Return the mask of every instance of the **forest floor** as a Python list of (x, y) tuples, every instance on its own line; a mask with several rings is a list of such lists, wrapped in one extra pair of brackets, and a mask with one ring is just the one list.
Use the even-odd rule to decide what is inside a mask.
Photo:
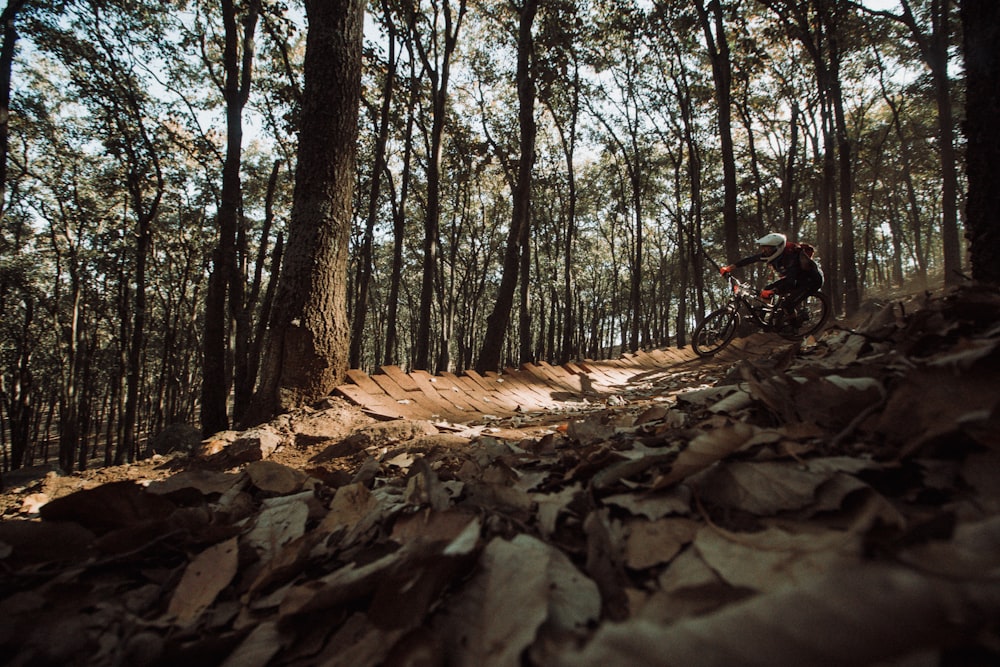
[(757, 338), (754, 353), (663, 368), (617, 394), (469, 424), (407, 420), (377, 421), (339, 398), (287, 416), (263, 429), (211, 439), (190, 454), (171, 454), (67, 476), (37, 470), (5, 475), (0, 502), (0, 650), (10, 665), (630, 665), (982, 665), (1000, 663), (1000, 291), (973, 286), (885, 301), (862, 321), (834, 324), (820, 337), (792, 345), (774, 337)]

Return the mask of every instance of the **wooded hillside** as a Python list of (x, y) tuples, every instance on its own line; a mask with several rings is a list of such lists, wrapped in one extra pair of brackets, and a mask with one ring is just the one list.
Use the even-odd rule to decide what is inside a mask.
[[(431, 371), (494, 370), (528, 361), (565, 361), (669, 344), (684, 346), (698, 318), (723, 296), (715, 266), (753, 252), (753, 239), (773, 229), (817, 245), (829, 295), (839, 315), (857, 309), (871, 290), (906, 284), (917, 289), (963, 280), (965, 171), (963, 45), (957, 4), (948, 0), (906, 0), (880, 4), (845, 0), (569, 1), (372, 0), (366, 7), (357, 140), (353, 183), (346, 275), (323, 276), (344, 285), (346, 365), (366, 371), (388, 364)], [(303, 259), (285, 255), (294, 206), (328, 192), (293, 193), (304, 121), (329, 109), (304, 81), (309, 6), (268, 0), (183, 1), (8, 0), (0, 60), (4, 170), (0, 232), (0, 333), (4, 470), (54, 460), (65, 470), (135, 459), (147, 437), (174, 423), (194, 424), (211, 434), (245, 420), (256, 390), (281, 269)]]

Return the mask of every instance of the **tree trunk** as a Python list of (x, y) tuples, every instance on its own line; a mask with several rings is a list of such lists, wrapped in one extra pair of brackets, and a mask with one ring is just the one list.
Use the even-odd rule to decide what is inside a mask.
[[(264, 334), (269, 310), (265, 304), (260, 310), (257, 325), (253, 323), (253, 313), (257, 308), (263, 281), (263, 271), (268, 258), (267, 251), (269, 238), (274, 219), (273, 203), (282, 164), (281, 160), (276, 160), (272, 166), (265, 197), (265, 215), (254, 266), (254, 274), (248, 294), (242, 299), (236, 318), (236, 329), (234, 353), (234, 395), (233, 414), (236, 421), (242, 420), (252, 398), (259, 362), (261, 338)], [(277, 251), (271, 259), (270, 276), (277, 276), (279, 271), (281, 251)], [(245, 234), (241, 234), (241, 252), (245, 259), (249, 254)], [(274, 280), (269, 280), (267, 293), (273, 295)], [(232, 285), (235, 293), (241, 292), (239, 280)], [(245, 280), (245, 275), (240, 271), (240, 280)]]
[(361, 355), (372, 276), (374, 229), (378, 215), (382, 176), (386, 166), (386, 147), (388, 142), (390, 114), (394, 86), (396, 66), (395, 47), (396, 43), (395, 28), (390, 15), (386, 9), (385, 16), (388, 29), (388, 51), (382, 91), (382, 101), (378, 120), (367, 215), (364, 234), (358, 260), (357, 291), (353, 312), (349, 362), (350, 368), (359, 368), (361, 364)]
[(364, 3), (360, 0), (307, 0), (305, 4), (308, 23), (303, 101), (296, 180), (288, 240), (260, 380), (245, 423), (259, 423), (293, 407), (323, 398), (342, 380), (348, 368), (349, 336), (346, 303), (346, 277), (355, 179), (357, 128), (360, 87)]
[(714, 80), (721, 154), (723, 162), (724, 196), (723, 211), (723, 220), (726, 256), (728, 264), (737, 261), (741, 256), (738, 231), (737, 184), (734, 145), (732, 135), (732, 114), (731, 103), (732, 69), (729, 48), (724, 25), (720, 0), (711, 0), (708, 7), (715, 16), (710, 17), (703, 0), (697, 0), (696, 4), (712, 67)]
[[(512, 221), (507, 239), (500, 285), (497, 292), (494, 308), (487, 320), (487, 327), (476, 368), (479, 373), (498, 370), (501, 365), (502, 351), (510, 319), (517, 283), (521, 240), (525, 235), (525, 227), (530, 225), (531, 203), (531, 186), (536, 128), (534, 118), (535, 84), (531, 67), (533, 47), (532, 28), (539, 0), (526, 0), (520, 12), (518, 38), (517, 87), (519, 104), (520, 144), (520, 154), (516, 185), (514, 189)], [(521, 280), (527, 280), (527, 276), (522, 276)]]
[(431, 326), (434, 286), (440, 243), (440, 199), (442, 148), (451, 61), (457, 42), (457, 37), (466, 8), (466, 0), (459, 0), (458, 16), (453, 20), (450, 0), (445, 0), (443, 4), (444, 22), (444, 47), (439, 62), (431, 63), (432, 57), (437, 58), (437, 54), (429, 54), (416, 33), (415, 13), (411, 15), (410, 27), (422, 61), (431, 79), (432, 105), (431, 133), (427, 172), (427, 205), (424, 230), (423, 257), (419, 312), (416, 334), (414, 368), (424, 370), (428, 368), (430, 356)]
[(250, 0), (243, 21), (244, 32), (241, 40), (237, 23), (237, 9), (233, 0), (221, 0), (225, 34), (223, 61), (225, 72), (223, 94), (226, 104), (227, 143), (222, 176), (222, 189), (217, 219), (219, 235), (206, 297), (205, 311), (201, 419), (203, 433), (207, 435), (229, 428), (228, 398), (231, 381), (231, 368), (227, 360), (229, 353), (229, 317), (243, 306), (241, 288), (237, 304), (232, 289), (234, 281), (241, 279), (237, 266), (236, 239), (242, 207), (241, 181), (240, 176), (243, 132), (242, 113), (249, 96), (254, 54), (254, 35), (260, 9), (260, 0)]
[(150, 225), (152, 220), (142, 213), (137, 235), (135, 279), (136, 290), (135, 295), (131, 340), (129, 341), (126, 371), (126, 393), (123, 417), (123, 427), (124, 439), (116, 454), (115, 464), (122, 464), (126, 460), (133, 461), (137, 451), (136, 440), (137, 413), (141, 378), (141, 362), (146, 330), (146, 267), (151, 236)]
[(977, 280), (995, 285), (1000, 284), (1000, 183), (1000, 128), (997, 123), (997, 116), (1000, 109), (1000, 55), (996, 46), (1000, 41), (1000, 4), (993, 0), (962, 0), (961, 15), (964, 32), (964, 47), (967, 90), (966, 120), (968, 193), (966, 206), (967, 218), (967, 236), (970, 246), (972, 277)]
[[(403, 143), (402, 171), (398, 202), (393, 205), (393, 255), (387, 309), (385, 346), (383, 356), (383, 364), (394, 365), (398, 363), (398, 349), (399, 345), (398, 324), (399, 301), (402, 284), (403, 256), (405, 236), (406, 209), (408, 200), (411, 175), (410, 167), (413, 154), (413, 126), (415, 122), (418, 88), (412, 85), (407, 108), (407, 117)], [(409, 77), (411, 81), (416, 80), (416, 65), (412, 48), (412, 42), (408, 40), (407, 44), (410, 67)], [(390, 178), (389, 182), (390, 188), (393, 184)]]
[(799, 222), (797, 214), (797, 201), (795, 184), (797, 180), (799, 132), (799, 122), (800, 108), (797, 102), (792, 102), (791, 115), (789, 123), (790, 139), (788, 153), (783, 164), (781, 192), (781, 196), (783, 215), (783, 228), (789, 232), (793, 238), (799, 238)]
[(930, 9), (931, 33), (926, 35), (913, 14), (909, 0), (902, 0), (902, 17), (893, 17), (901, 21), (908, 29), (930, 71), (934, 89), (934, 97), (938, 113), (938, 138), (940, 150), (942, 210), (941, 229), (944, 265), (945, 284), (957, 284), (961, 279), (962, 255), (958, 225), (958, 181), (950, 84), (948, 73), (950, 30), (949, 21), (952, 0), (931, 0)]
[(15, 27), (16, 16), (27, 0), (10, 0), (0, 16), (0, 23), (2, 23), (3, 41), (0, 47), (0, 220), (3, 219), (6, 202), (7, 167), (7, 157), (9, 145), (9, 114), (11, 87), (11, 74), (17, 40), (18, 36)]
[(13, 378), (14, 384), (9, 393), (4, 391), (4, 401), (8, 417), (10, 436), (10, 469), (16, 469), (22, 466), (29, 446), (30, 426), (32, 419), (32, 408), (30, 400), (32, 385), (32, 377), (30, 369), (31, 348), (32, 340), (30, 331), (34, 313), (34, 300), (30, 295), (26, 295), (24, 300), (23, 319), (18, 337), (15, 341), (15, 353)]

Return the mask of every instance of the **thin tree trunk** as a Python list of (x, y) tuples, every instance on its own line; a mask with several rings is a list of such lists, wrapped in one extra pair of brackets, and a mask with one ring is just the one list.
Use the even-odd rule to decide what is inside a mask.
[[(732, 114), (731, 103), (732, 69), (730, 54), (722, 13), (722, 3), (718, 0), (710, 0), (707, 10), (704, 0), (696, 0), (696, 5), (710, 58), (715, 86), (717, 118), (723, 167), (724, 195), (723, 212), (723, 221), (726, 256), (729, 263), (737, 261), (741, 255), (738, 232), (737, 185), (734, 144), (732, 136)], [(713, 17), (708, 16), (708, 10), (712, 11)]]
[(260, 9), (260, 0), (249, 0), (243, 20), (243, 34), (241, 39), (237, 22), (237, 10), (234, 0), (221, 0), (225, 34), (223, 61), (225, 72), (223, 94), (226, 104), (227, 143), (222, 178), (222, 189), (217, 219), (219, 235), (206, 299), (201, 414), (202, 429), (205, 436), (229, 428), (228, 399), (231, 382), (231, 368), (229, 362), (229, 319), (242, 305), (242, 289), (236, 294), (231, 293), (236, 281), (241, 279), (237, 266), (236, 242), (242, 206), (240, 171), (242, 158), (242, 114), (250, 93), (254, 52), (254, 36)]
[(349, 367), (359, 369), (361, 362), (361, 353), (364, 335), (372, 276), (374, 229), (378, 214), (382, 179), (386, 164), (386, 148), (389, 137), (389, 124), (396, 72), (396, 30), (385, 2), (383, 2), (384, 11), (388, 32), (387, 40), (388, 46), (387, 62), (382, 91), (382, 101), (379, 115), (371, 176), (371, 186), (364, 234), (358, 260), (357, 292), (353, 313), (349, 360)]
[[(501, 357), (512, 310), (521, 252), (519, 247), (523, 238), (527, 237), (524, 229), (530, 225), (532, 177), (536, 128), (534, 118), (535, 84), (532, 71), (533, 45), (532, 28), (539, 0), (526, 0), (519, 15), (517, 77), (517, 87), (519, 104), (520, 154), (516, 184), (514, 190), (512, 219), (505, 250), (501, 280), (493, 310), (487, 319), (487, 328), (476, 366), (477, 372), (497, 371), (501, 366)], [(526, 275), (520, 278), (527, 281)]]
[(11, 74), (18, 36), (15, 27), (15, 21), (18, 13), (24, 6), (27, 0), (10, 0), (0, 16), (3, 34), (3, 41), (0, 47), (0, 221), (4, 217), (6, 202), (7, 172), (7, 158), (9, 146), (9, 128), (11, 81)]
[[(254, 267), (254, 274), (248, 295), (240, 300), (240, 305), (236, 318), (236, 332), (234, 348), (234, 395), (233, 414), (236, 421), (242, 420), (252, 398), (258, 368), (261, 345), (260, 338), (266, 329), (268, 312), (259, 312), (257, 327), (253, 323), (253, 313), (258, 307), (263, 279), (263, 271), (268, 258), (268, 240), (274, 220), (274, 198), (282, 164), (282, 160), (276, 160), (272, 166), (265, 197), (265, 215)], [(280, 263), (280, 250), (271, 260), (271, 275), (277, 277)], [(242, 282), (234, 285), (233, 292), (237, 294), (242, 291)], [(243, 256), (248, 254), (245, 243), (241, 243)], [(276, 281), (270, 280), (269, 288)], [(240, 237), (245, 241), (245, 233)], [(241, 279), (245, 277), (241, 271)]]
[(419, 312), (416, 334), (414, 368), (419, 369), (428, 369), (430, 357), (432, 310), (440, 241), (440, 202), (442, 148), (452, 55), (457, 44), (457, 38), (466, 8), (466, 0), (459, 0), (458, 16), (453, 18), (451, 0), (443, 0), (444, 26), (444, 45), (439, 62), (431, 63), (432, 58), (417, 34), (415, 13), (411, 14), (410, 28), (422, 62), (431, 80), (432, 105), (431, 140), (427, 171), (427, 205), (424, 230), (423, 257)]

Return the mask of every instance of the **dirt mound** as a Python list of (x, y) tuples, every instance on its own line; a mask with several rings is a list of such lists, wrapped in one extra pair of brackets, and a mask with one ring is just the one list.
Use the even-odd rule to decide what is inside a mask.
[[(646, 373), (614, 400), (569, 413), (546, 412), (477, 424), (371, 422), (345, 405), (333, 405), (268, 426), (283, 442), (268, 458), (236, 464), (221, 451), (144, 463), (151, 476), (101, 482), (30, 508), (36, 513), (0, 522), (0, 649), (15, 664), (218, 664), (263, 665), (474, 664), (588, 665), (731, 664), (863, 664), (920, 660), (943, 664), (996, 663), (1000, 610), (1000, 394), (1000, 294), (993, 289), (970, 287), (886, 304), (862, 323), (833, 328), (818, 340), (776, 347), (768, 356), (691, 364)], [(327, 411), (342, 432), (296, 426)]]

